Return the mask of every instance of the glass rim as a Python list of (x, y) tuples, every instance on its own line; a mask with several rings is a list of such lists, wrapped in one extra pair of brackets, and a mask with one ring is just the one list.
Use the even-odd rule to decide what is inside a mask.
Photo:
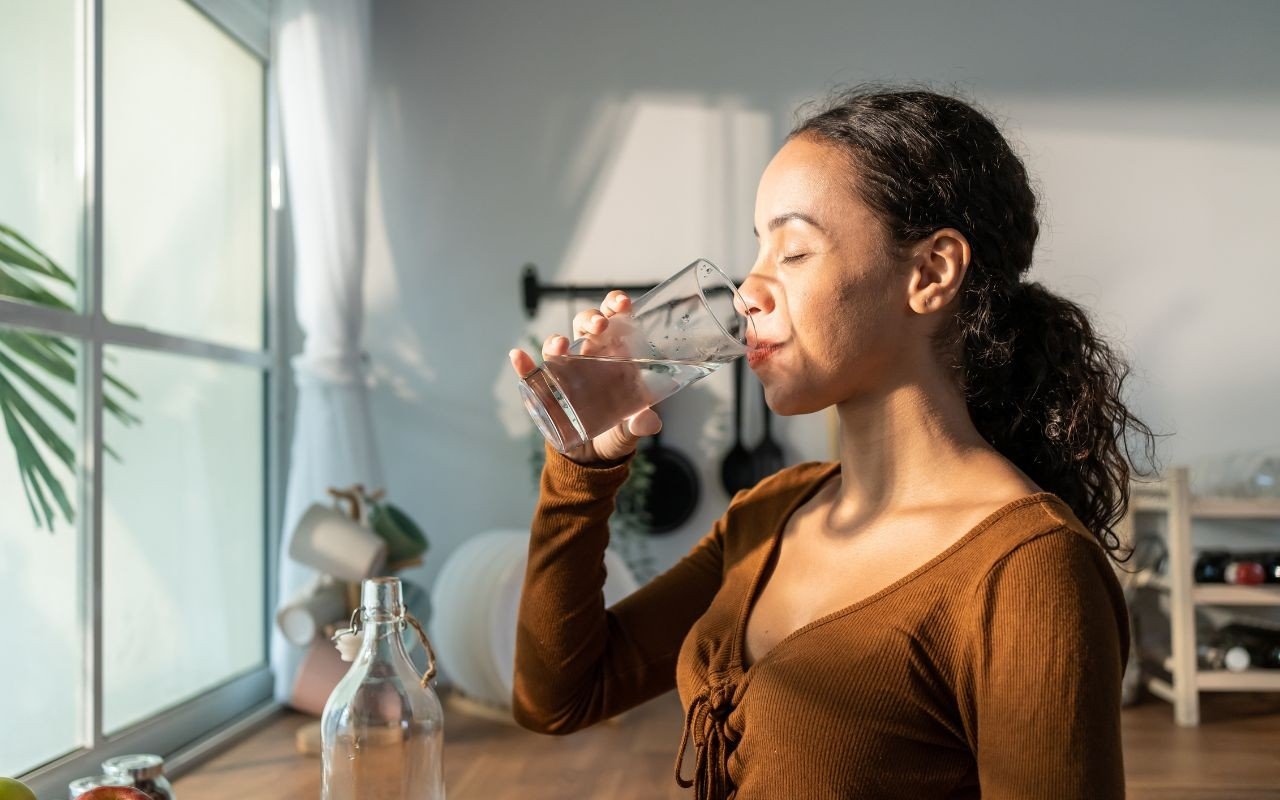
[[(735, 314), (743, 318), (746, 323), (741, 337), (735, 336), (728, 331), (713, 310), (708, 300), (701, 276), (697, 274), (695, 269), (695, 278), (702, 301), (713, 319), (726, 337), (747, 347), (747, 328), (754, 330), (754, 322), (749, 314), (736, 314), (737, 304), (734, 305)], [(742, 302), (742, 307), (746, 309), (746, 304), (740, 294), (738, 287), (732, 279), (714, 263), (704, 258), (698, 258), (690, 266), (695, 267), (700, 264), (705, 264), (717, 273), (736, 299)]]

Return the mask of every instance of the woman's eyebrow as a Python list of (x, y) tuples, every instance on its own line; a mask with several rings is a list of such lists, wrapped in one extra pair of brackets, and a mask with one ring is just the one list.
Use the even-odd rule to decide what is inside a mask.
[[(768, 224), (769, 231), (773, 231), (787, 222), (794, 219), (802, 221), (815, 228), (825, 234), (825, 229), (810, 216), (801, 212), (787, 212), (774, 217)], [(760, 238), (757, 230), (753, 225), (753, 233), (756, 238)]]

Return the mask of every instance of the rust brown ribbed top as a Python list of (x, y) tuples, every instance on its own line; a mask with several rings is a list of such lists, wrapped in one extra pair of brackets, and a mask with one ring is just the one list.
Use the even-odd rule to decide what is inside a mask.
[(999, 508), (937, 556), (892, 585), (797, 630), (745, 669), (742, 654), (747, 615), (791, 513), (839, 470), (839, 463), (807, 463), (792, 467), (737, 495), (709, 533), (676, 565), (609, 609), (603, 607), (604, 556), (614, 495), (628, 474), (629, 462), (609, 467), (580, 466), (548, 448), (520, 609), (513, 704), (517, 721), (533, 730), (565, 735), (676, 688), (686, 709), (685, 742), (672, 744), (673, 753), (689, 751), (675, 779), (695, 785), (696, 798), (745, 800), (931, 798), (1106, 800), (1124, 797), (1120, 723), (1120, 682), (1130, 643), (1125, 602), (1104, 551), (1061, 499), (1046, 491), (1021, 498)]

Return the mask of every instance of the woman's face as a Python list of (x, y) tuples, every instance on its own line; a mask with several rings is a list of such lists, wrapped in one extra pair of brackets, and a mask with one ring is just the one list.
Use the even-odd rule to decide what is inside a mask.
[(852, 190), (854, 177), (846, 160), (835, 147), (803, 136), (789, 141), (773, 158), (760, 180), (753, 217), (760, 250), (740, 292), (753, 318), (760, 349), (749, 353), (749, 363), (764, 385), (770, 408), (782, 415), (810, 413), (863, 394), (883, 391), (917, 358), (922, 334), (907, 303), (908, 271), (892, 257), (892, 242), (883, 224)]

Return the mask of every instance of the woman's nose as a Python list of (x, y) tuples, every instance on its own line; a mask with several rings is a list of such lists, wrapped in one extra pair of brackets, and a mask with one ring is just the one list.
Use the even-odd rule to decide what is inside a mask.
[(747, 316), (755, 316), (761, 314), (767, 314), (772, 308), (772, 300), (767, 281), (764, 277), (753, 271), (740, 285), (739, 290), (742, 306), (737, 310)]

